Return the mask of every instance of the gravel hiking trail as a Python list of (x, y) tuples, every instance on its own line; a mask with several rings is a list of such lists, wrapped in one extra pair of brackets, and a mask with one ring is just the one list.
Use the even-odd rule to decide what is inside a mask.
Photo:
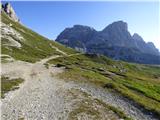
[[(19, 89), (10, 92), (6, 94), (5, 98), (0, 101), (2, 101), (1, 110), (2, 108), (1, 115), (1, 119), (4, 120), (120, 120), (120, 117), (115, 113), (109, 109), (107, 109), (103, 104), (109, 104), (119, 108), (125, 111), (127, 115), (131, 116), (133, 119), (140, 120), (153, 120), (152, 116), (146, 114), (142, 112), (137, 108), (133, 106), (130, 102), (125, 100), (118, 96), (113, 95), (110, 93), (100, 88), (95, 88), (97, 87), (87, 84), (79, 84), (72, 82), (68, 82), (61, 80), (56, 77), (56, 74), (64, 72), (64, 68), (57, 68), (53, 66), (49, 66), (47, 69), (44, 64), (49, 60), (57, 58), (63, 56), (55, 55), (57, 56), (52, 56), (48, 58), (42, 59), (41, 61), (34, 63), (29, 63), (21, 61), (16, 61), (2, 64), (2, 68), (1, 75), (7, 76), (10, 78), (22, 78), (25, 80), (21, 85), (20, 83)], [(78, 54), (67, 55), (71, 57)]]

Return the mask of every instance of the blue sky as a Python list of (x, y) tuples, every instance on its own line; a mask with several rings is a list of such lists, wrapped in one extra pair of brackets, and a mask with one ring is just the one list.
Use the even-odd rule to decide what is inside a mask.
[(51, 1), (45, 2), (46, 1), (36, 2), (31, 1), (25, 2), (19, 1), (17, 2), (11, 2), (11, 3), (15, 10), (22, 23), (28, 27), (41, 34), (51, 39), (55, 39), (59, 33), (63, 31), (66, 27), (71, 27), (75, 24), (78, 24), (90, 26), (96, 29), (97, 30), (101, 30), (107, 26), (109, 24), (115, 21), (122, 20), (128, 23), (128, 28), (131, 33), (131, 34), (136, 33), (137, 33), (143, 37), (145, 41), (153, 41), (156, 46), (156, 47), (160, 49), (160, 25), (159, 20), (160, 22), (159, 11), (159, 3), (154, 1), (155, 2), (121, 2), (112, 2), (114, 1), (102, 2), (66, 2), (62, 1), (56, 2)]

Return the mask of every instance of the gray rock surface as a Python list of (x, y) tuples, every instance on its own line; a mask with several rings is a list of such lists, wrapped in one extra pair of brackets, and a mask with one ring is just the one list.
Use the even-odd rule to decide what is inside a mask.
[(152, 42), (150, 42), (146, 43), (141, 36), (136, 33), (133, 33), (135, 34), (131, 37), (134, 39), (135, 44), (137, 48), (138, 49), (143, 53), (147, 53), (157, 55), (159, 54), (159, 51), (158, 50)]
[(13, 20), (16, 22), (19, 22), (20, 21), (15, 12), (13, 8), (10, 3), (6, 3), (3, 5), (2, 3), (1, 7), (4, 12)]
[(1, 33), (2, 45), (7, 46), (11, 46), (19, 48), (21, 48), (21, 43), (19, 42), (25, 41), (23, 37), (19, 32), (12, 28), (12, 24), (6, 24), (2, 22), (1, 23)]
[(109, 25), (101, 31), (97, 31), (94, 29), (90, 27), (81, 25), (75, 25), (71, 28), (67, 28), (62, 32), (60, 34), (57, 38), (56, 41), (68, 46), (77, 49), (75, 50), (80, 50), (84, 52), (91, 53), (102, 54), (107, 56), (118, 60), (122, 60), (132, 62), (142, 63), (149, 64), (160, 64), (160, 54), (158, 50), (154, 45), (154, 44), (150, 42), (148, 43), (145, 42), (142, 37), (141, 37), (136, 33), (132, 36), (128, 30), (128, 26), (126, 22), (121, 21), (117, 21)]

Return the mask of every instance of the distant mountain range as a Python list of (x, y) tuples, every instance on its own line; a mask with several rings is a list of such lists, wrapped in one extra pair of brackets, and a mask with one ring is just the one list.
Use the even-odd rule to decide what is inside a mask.
[(160, 64), (160, 53), (153, 43), (151, 42), (146, 43), (141, 36), (136, 33), (132, 36), (128, 30), (128, 26), (126, 22), (121, 21), (117, 21), (109, 25), (101, 31), (97, 31), (94, 29), (90, 27), (81, 25), (75, 25), (71, 28), (67, 28), (62, 32), (58, 36), (56, 40), (56, 41), (65, 45), (76, 49), (83, 52), (91, 53), (102, 54), (117, 60), (122, 60), (126, 61), (133, 62), (148, 64)]

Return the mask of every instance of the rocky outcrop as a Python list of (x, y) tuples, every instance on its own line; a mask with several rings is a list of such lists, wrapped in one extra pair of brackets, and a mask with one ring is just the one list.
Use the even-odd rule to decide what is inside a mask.
[(136, 46), (135, 47), (141, 51), (143, 53), (147, 53), (155, 55), (159, 55), (159, 51), (158, 50), (154, 45), (152, 42), (150, 42), (146, 43), (141, 36), (136, 33), (131, 37), (135, 40), (134, 41)]
[(13, 8), (10, 3), (7, 3), (3, 5), (2, 3), (1, 8), (10, 18), (16, 22), (20, 22), (20, 21), (15, 12)]
[(74, 25), (73, 28), (66, 28), (57, 38), (57, 40), (61, 43), (76, 49), (76, 50), (80, 50), (81, 51), (86, 52), (86, 45), (89, 40), (93, 38), (94, 34), (96, 34), (96, 30), (94, 30), (94, 29), (87, 26), (78, 25)]
[(132, 36), (128, 30), (128, 26), (126, 22), (121, 21), (117, 21), (109, 25), (101, 31), (97, 31), (91, 27), (79, 25), (76, 25), (71, 28), (67, 28), (57, 37), (56, 41), (73, 48), (82, 50), (82, 49), (88, 53), (95, 53), (102, 54), (115, 59), (133, 62), (155, 64), (160, 64), (160, 54), (158, 50), (154, 45), (152, 42), (146, 43), (141, 36), (136, 33)]
[[(13, 28), (13, 24), (11, 23), (5, 23), (2, 19), (0, 27), (1, 29), (1, 40), (2, 46), (9, 47), (9, 46), (12, 47), (21, 48), (21, 42), (25, 41), (24, 40), (23, 36), (19, 33), (21, 32), (19, 32)], [(19, 22), (19, 20), (15, 12), (10, 3), (6, 3), (4, 4), (5, 5), (1, 4), (1, 14), (4, 14), (8, 16), (8, 18), (9, 18), (15, 22)]]
[(21, 48), (21, 42), (25, 40), (24, 39), (22, 35), (17, 31), (11, 27), (13, 25), (11, 24), (8, 25), (2, 22), (1, 23), (1, 38), (2, 40), (1, 41), (3, 46), (11, 46), (19, 48)]

